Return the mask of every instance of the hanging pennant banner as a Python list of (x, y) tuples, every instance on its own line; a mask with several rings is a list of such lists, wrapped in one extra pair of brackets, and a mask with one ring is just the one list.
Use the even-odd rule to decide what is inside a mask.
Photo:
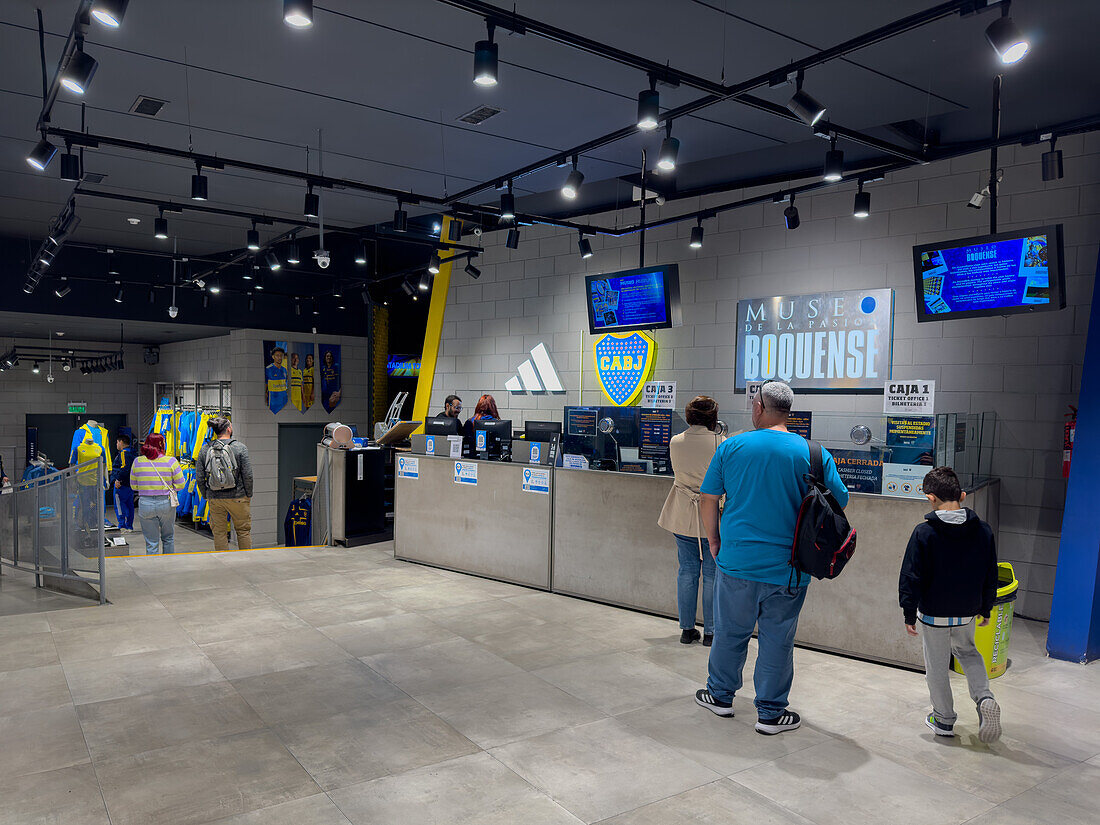
[(265, 401), (272, 413), (276, 414), (286, 406), (290, 397), (290, 377), (287, 358), (287, 345), (286, 341), (265, 340), (263, 344), (265, 364)]
[(340, 402), (342, 393), (342, 387), (340, 353), (340, 345), (328, 344), (319, 344), (321, 401), (325, 410), (331, 413)]
[(312, 342), (290, 342), (289, 347), (289, 380), (291, 404), (300, 412), (306, 412), (314, 403), (314, 381), (315, 369), (314, 346)]

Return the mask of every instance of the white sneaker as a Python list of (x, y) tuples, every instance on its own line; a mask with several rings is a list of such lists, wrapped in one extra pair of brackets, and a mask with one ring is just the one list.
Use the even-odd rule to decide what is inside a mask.
[(979, 733), (979, 740), (984, 743), (991, 743), (1000, 738), (1002, 731), (1000, 719), (1000, 708), (994, 697), (987, 697), (979, 702), (977, 708), (980, 722)]

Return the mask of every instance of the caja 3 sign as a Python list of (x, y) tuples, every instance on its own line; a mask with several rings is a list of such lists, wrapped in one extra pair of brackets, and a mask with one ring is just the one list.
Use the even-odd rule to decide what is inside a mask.
[(890, 375), (892, 346), (893, 289), (877, 289), (857, 291), (831, 292), (738, 301), (738, 334), (736, 387), (745, 387), (745, 382), (778, 378), (797, 388), (832, 389), (879, 388)]
[(593, 349), (596, 369), (603, 392), (617, 406), (626, 406), (632, 404), (642, 391), (645, 383), (653, 373), (657, 346), (655, 341), (643, 332), (605, 334), (596, 339)]

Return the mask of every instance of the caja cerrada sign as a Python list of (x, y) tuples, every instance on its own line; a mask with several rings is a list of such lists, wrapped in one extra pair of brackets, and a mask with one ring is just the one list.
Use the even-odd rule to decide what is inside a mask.
[(881, 388), (883, 380), (890, 377), (892, 345), (893, 289), (873, 289), (742, 300), (738, 302), (737, 321), (736, 388), (745, 387), (745, 382), (779, 378), (795, 388), (826, 389)]

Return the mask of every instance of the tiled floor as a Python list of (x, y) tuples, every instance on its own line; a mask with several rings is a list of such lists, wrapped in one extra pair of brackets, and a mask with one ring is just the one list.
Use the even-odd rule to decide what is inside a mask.
[[(737, 718), (722, 720), (693, 705), (692, 691), (705, 679), (707, 649), (681, 646), (672, 621), (394, 561), (380, 546), (354, 550), (277, 550), (110, 560), (110, 606), (0, 617), (0, 825), (198, 824), (301, 825), (416, 823), (667, 825), (671, 823), (869, 823), (1019, 825), (1038, 822), (1095, 823), (1100, 773), (1100, 669), (1045, 660), (1042, 624), (1017, 621), (1011, 645), (1013, 668), (993, 685), (1004, 711), (1005, 737), (990, 747), (977, 743), (974, 713), (964, 712), (956, 740), (936, 739), (921, 723), (928, 699), (921, 675), (798, 649), (793, 704), (807, 722), (800, 731), (767, 738), (754, 733), (750, 690), (736, 700)], [(965, 684), (959, 676), (955, 695), (964, 703)]]

